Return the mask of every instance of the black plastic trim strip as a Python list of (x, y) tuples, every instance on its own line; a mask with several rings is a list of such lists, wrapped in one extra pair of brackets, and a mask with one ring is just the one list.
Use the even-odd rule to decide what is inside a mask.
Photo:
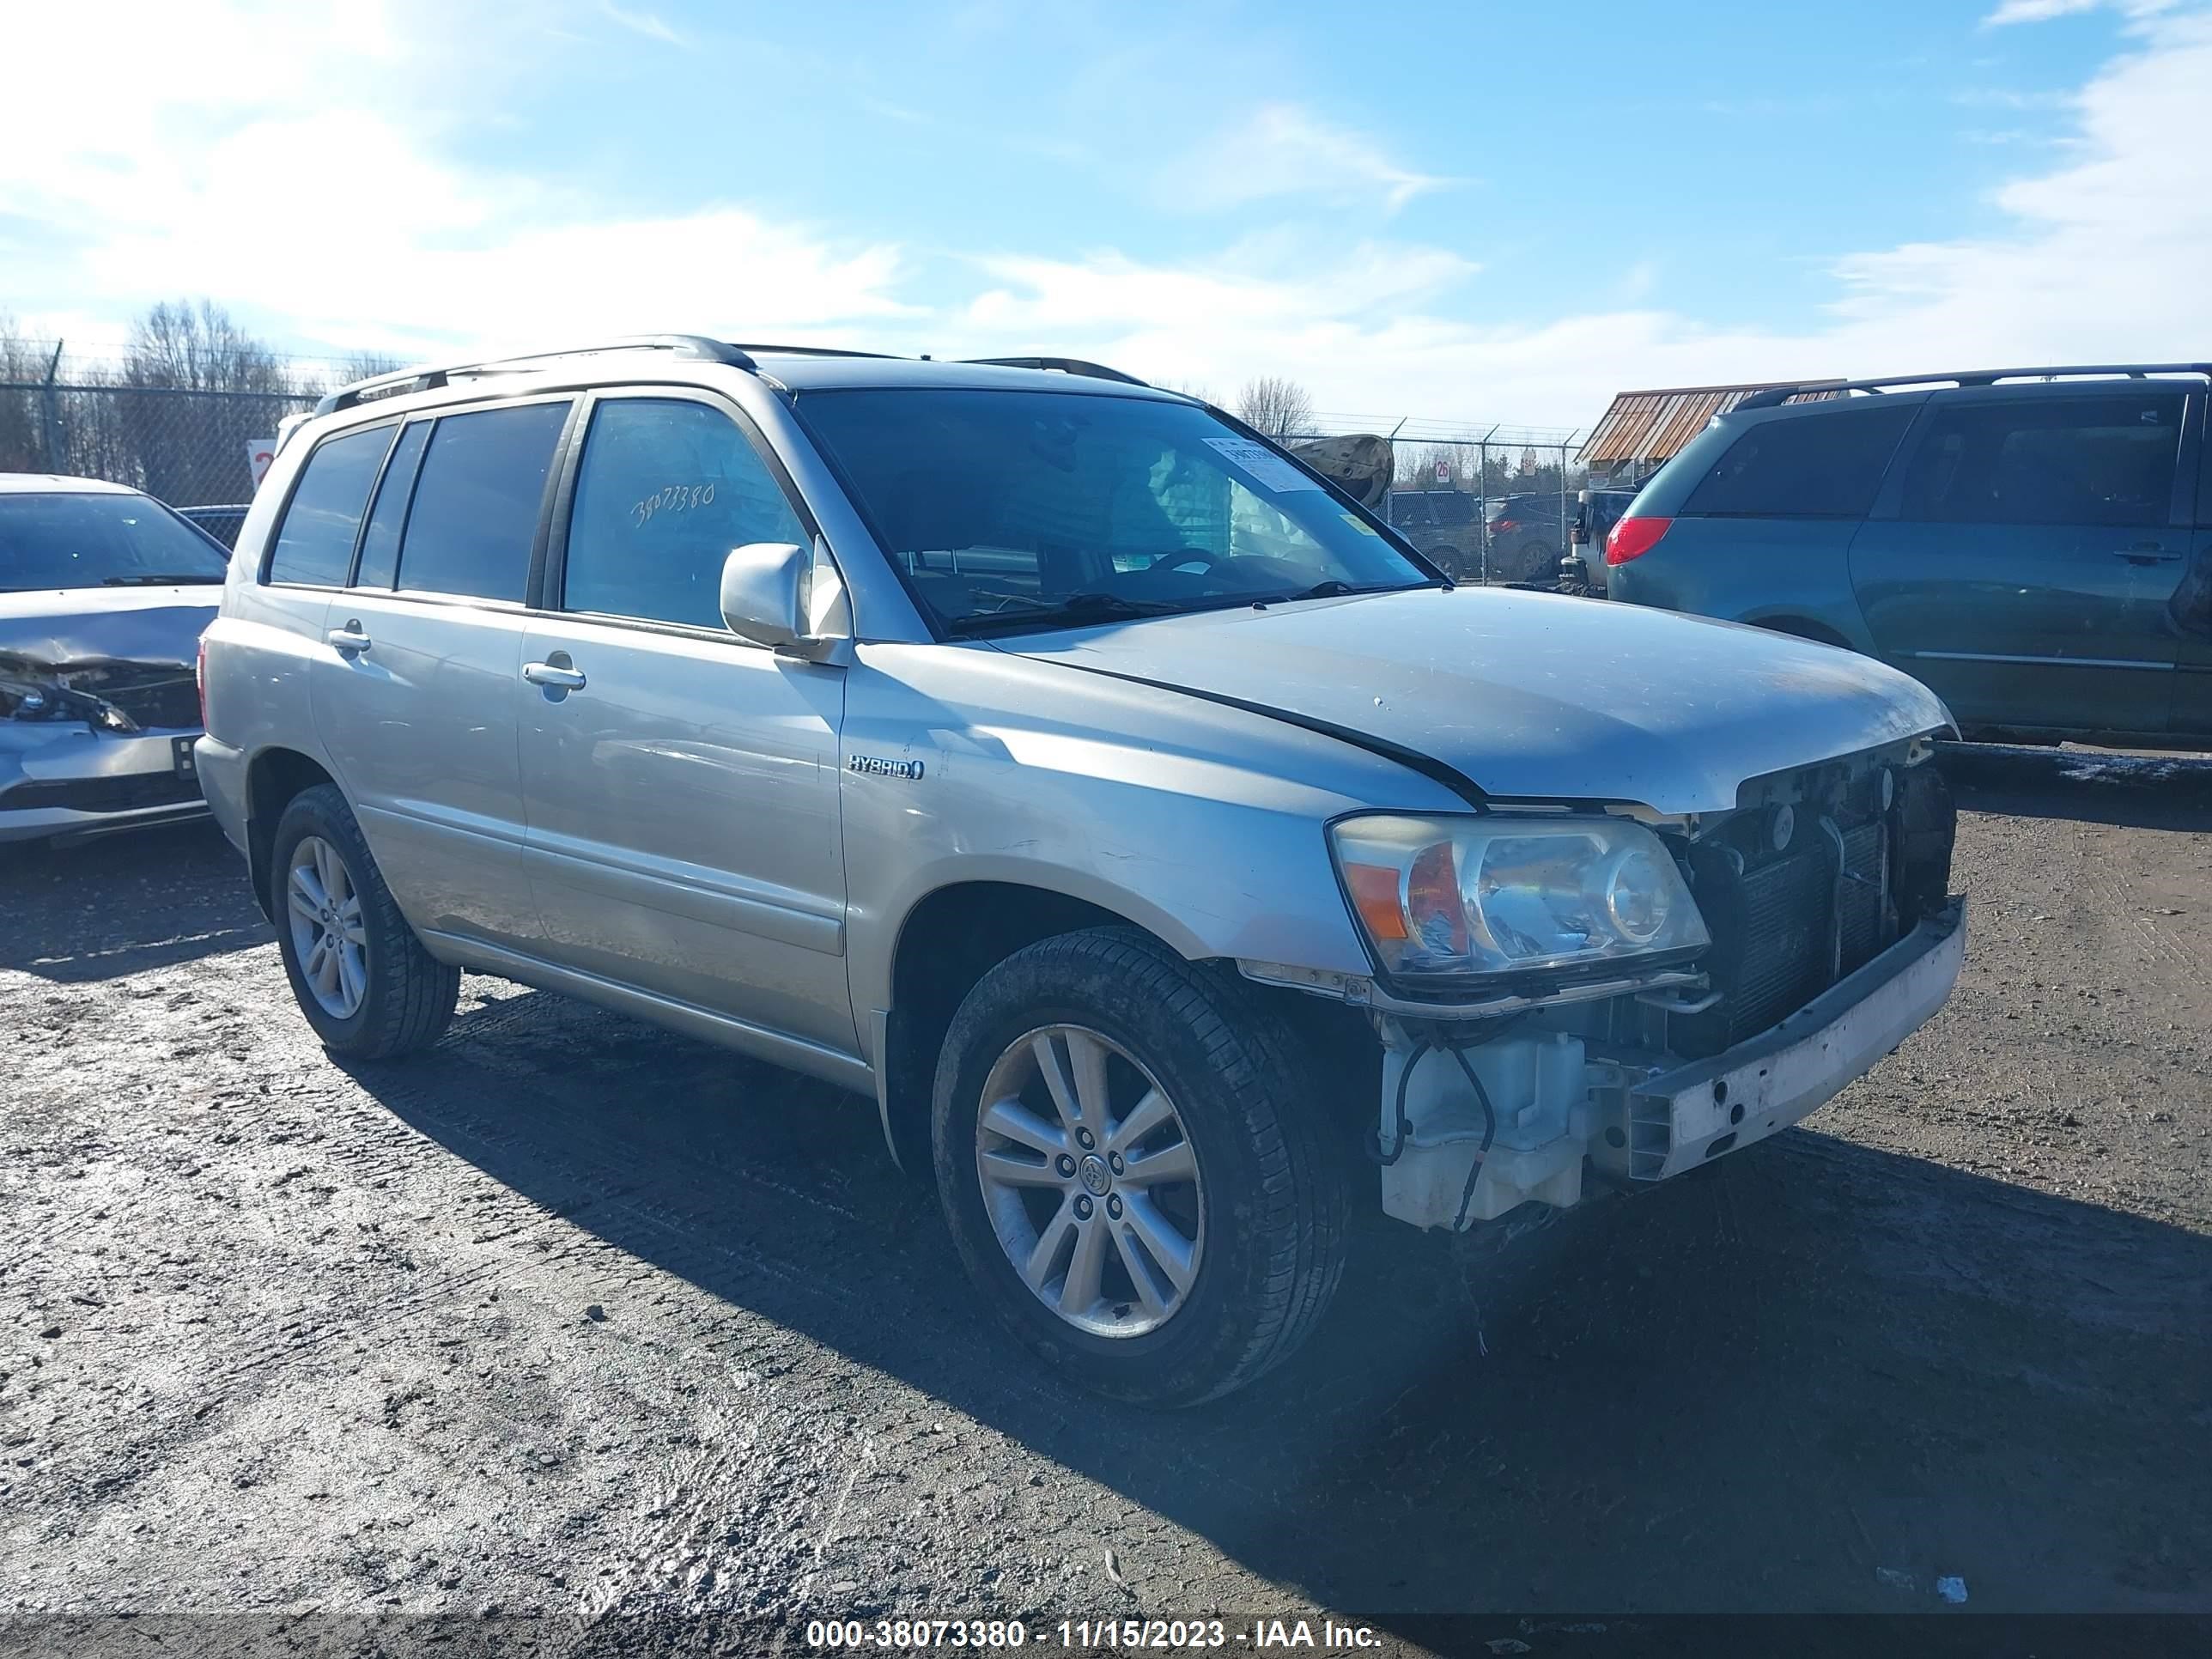
[(1337, 740), (1402, 765), (1449, 790), (1479, 813), (1491, 811), (1487, 797), (1479, 786), (1455, 769), (1433, 757), (1376, 736), (1284, 708), (1187, 685), (1129, 674), (1058, 657), (1031, 658), (1130, 684), (1182, 695), (1277, 720)]

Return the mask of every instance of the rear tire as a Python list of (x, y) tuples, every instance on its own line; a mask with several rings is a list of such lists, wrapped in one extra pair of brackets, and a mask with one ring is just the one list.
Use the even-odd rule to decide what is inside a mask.
[(1516, 560), (1524, 574), (1522, 580), (1540, 580), (1547, 574), (1556, 575), (1559, 561), (1559, 552), (1548, 543), (1532, 541), (1522, 545), (1516, 552)]
[(324, 783), (295, 795), (280, 816), (272, 843), (270, 899), (287, 975), (302, 1012), (327, 1049), (342, 1058), (369, 1061), (397, 1058), (428, 1047), (444, 1032), (458, 1004), (460, 969), (432, 958), (402, 916), (341, 792)]
[[(1194, 1406), (1248, 1384), (1299, 1347), (1327, 1309), (1344, 1271), (1352, 1136), (1335, 1147), (1293, 1034), (1264, 1000), (1224, 973), (1188, 963), (1135, 929), (1109, 928), (1059, 936), (1024, 947), (983, 976), (957, 1012), (939, 1055), (932, 1133), (940, 1200), (962, 1261), (985, 1299), (1022, 1343), (1076, 1383), (1109, 1397), (1158, 1407)], [(1191, 1172), (1151, 1188), (1137, 1175), (1147, 1158)], [(1152, 1129), (1127, 1139), (1122, 1131), (1148, 1118)]]

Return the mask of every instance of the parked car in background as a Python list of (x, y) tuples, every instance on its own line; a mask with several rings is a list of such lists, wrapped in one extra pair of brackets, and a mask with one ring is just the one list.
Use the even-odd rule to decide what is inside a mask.
[(0, 473), (0, 842), (45, 838), (168, 821), (206, 811), (197, 779), (193, 744), (201, 729), (195, 678), (198, 636), (217, 611), (226, 550), (167, 507), (140, 492), (84, 478)]
[(1604, 545), (1613, 526), (1626, 514), (1637, 492), (1634, 489), (1583, 489), (1574, 504), (1568, 526), (1568, 550), (1559, 564), (1560, 590), (1577, 595), (1606, 597)]
[(1447, 583), (1386, 524), (1256, 433), (1195, 401), (1073, 361), (920, 362), (670, 337), (386, 377), (335, 394), (276, 455), (206, 640), (203, 781), (271, 922), (301, 1014), (334, 1054), (366, 1063), (424, 1049), (447, 1027), (465, 968), (574, 994), (827, 1079), (874, 1100), (895, 1157), (934, 1176), (948, 1229), (982, 1300), (1045, 1361), (1108, 1395), (1189, 1405), (1245, 1384), (1295, 1350), (1327, 1309), (1346, 1265), (1352, 1205), (1446, 1231), (1688, 1173), (1802, 1119), (1933, 1015), (1960, 971), (1965, 924), (1948, 885), (1954, 823), (1931, 741), (1950, 732), (1938, 701), (1901, 673), (1801, 641), (1643, 611)]
[(1456, 579), (1474, 580), (1480, 576), (1482, 534), (1480, 499), (1460, 489), (1394, 489), (1389, 498), (1389, 520), (1413, 545)]
[(1556, 493), (1507, 495), (1490, 508), (1486, 555), (1491, 580), (1552, 582), (1556, 578), (1559, 560), (1566, 543), (1560, 497)]
[(179, 514), (208, 533), (228, 549), (234, 547), (239, 531), (250, 507), (250, 504), (233, 504), (182, 507), (176, 509)]
[(2212, 744), (2212, 447), (2205, 440), (2210, 364), (2011, 369), (1855, 382), (1830, 401), (1789, 404), (1790, 387), (1755, 394), (1695, 439), (1647, 486), (1612, 533), (1606, 556), (1610, 595), (1630, 603), (1745, 622), (1860, 651), (1899, 666), (1939, 693), (1967, 732), (2040, 741), (2076, 737), (2142, 746)]

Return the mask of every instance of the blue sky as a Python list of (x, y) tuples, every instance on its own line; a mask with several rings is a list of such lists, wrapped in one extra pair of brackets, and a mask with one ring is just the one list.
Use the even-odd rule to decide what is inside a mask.
[(1618, 387), (2085, 357), (2207, 356), (2201, 293), (2212, 266), (2212, 9), (2176, 0), (1862, 0), (1845, 5), (1051, 4), (757, 6), (668, 0), (154, 5), (87, 3), (33, 13), (20, 63), (56, 66), (0, 106), (0, 305), (26, 333), (106, 344), (153, 299), (205, 294), (288, 348), (430, 354), (614, 330), (678, 328), (938, 352), (1065, 350), (1225, 396), (1261, 372), (1299, 379), (1325, 411), (1561, 427), (1588, 425)]

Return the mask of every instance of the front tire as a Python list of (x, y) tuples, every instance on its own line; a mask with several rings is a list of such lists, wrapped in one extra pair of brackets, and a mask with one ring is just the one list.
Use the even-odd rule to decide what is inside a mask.
[(1290, 1030), (1242, 982), (1182, 960), (1135, 929), (1109, 928), (1060, 936), (1025, 947), (986, 975), (957, 1011), (939, 1058), (932, 1129), (940, 1200), (969, 1276), (1014, 1335), (1073, 1382), (1109, 1397), (1164, 1407), (1199, 1404), (1245, 1385), (1296, 1351), (1323, 1313), (1343, 1273), (1351, 1135), (1334, 1146)]
[(272, 845), (270, 912), (276, 919), (280, 951), (298, 1006), (328, 1050), (343, 1058), (368, 1061), (397, 1058), (428, 1046), (443, 1033), (459, 1002), (459, 969), (432, 958), (405, 921), (378, 869), (351, 810), (335, 785), (313, 786), (293, 798), (279, 817)]

